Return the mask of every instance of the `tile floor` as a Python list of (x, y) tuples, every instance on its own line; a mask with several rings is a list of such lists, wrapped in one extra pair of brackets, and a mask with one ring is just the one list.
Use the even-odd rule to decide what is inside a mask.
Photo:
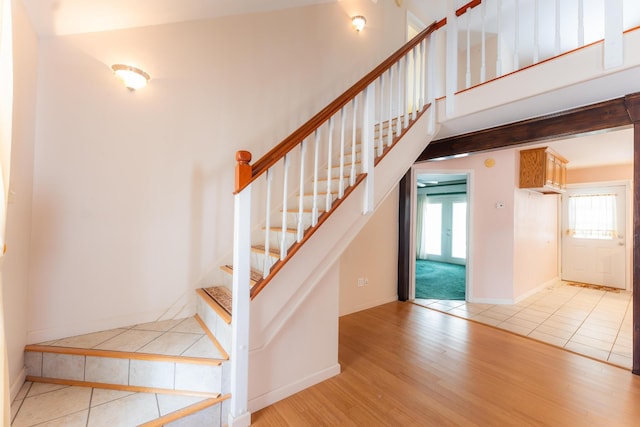
[(156, 354), (171, 356), (202, 357), (211, 358), (224, 358), (224, 354), (212, 343), (194, 316), (181, 319), (177, 319), (141, 324), (125, 328), (120, 328), (40, 343), (38, 345), (119, 351)]
[(558, 283), (513, 305), (499, 305), (468, 303), (464, 301), (454, 301), (415, 299), (417, 304), (513, 332), (628, 369), (632, 368), (632, 314), (631, 293), (626, 291), (612, 292), (568, 285), (564, 281)]
[[(204, 400), (200, 397), (154, 393), (145, 393), (85, 387), (26, 382), (11, 404), (12, 427), (33, 426), (62, 426), (66, 427), (81, 426), (135, 426)], [(148, 353), (175, 356), (222, 358), (223, 354), (212, 342), (194, 317), (180, 319), (148, 323), (40, 343), (40, 345)]]
[(140, 393), (125, 391), (51, 384), (26, 382), (11, 405), (12, 417), (12, 427), (42, 426), (40, 427), (97, 427), (136, 426), (155, 419), (205, 399), (201, 397), (148, 393)]

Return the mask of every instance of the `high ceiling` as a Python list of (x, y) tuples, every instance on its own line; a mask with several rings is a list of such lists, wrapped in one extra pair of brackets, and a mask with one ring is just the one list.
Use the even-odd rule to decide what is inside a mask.
[(333, 2), (338, 0), (22, 0), (39, 37), (44, 37), (111, 30), (211, 18), (223, 16), (270, 11), (321, 3)]

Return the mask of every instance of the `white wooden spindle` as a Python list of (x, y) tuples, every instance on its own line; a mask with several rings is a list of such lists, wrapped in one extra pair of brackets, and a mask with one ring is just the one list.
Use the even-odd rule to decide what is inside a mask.
[(497, 7), (496, 5), (497, 11), (496, 15), (497, 33), (497, 44), (496, 67), (496, 77), (500, 77), (502, 74), (502, 42), (501, 19), (501, 12), (502, 14), (501, 0), (497, 0)]
[(231, 358), (234, 362), (230, 364), (230, 390), (231, 394), (229, 412), (227, 421), (229, 425), (249, 425), (251, 418), (248, 405), (249, 339), (250, 317), (250, 274), (251, 184), (234, 196), (233, 268), (232, 291), (232, 303), (233, 321), (231, 325)]
[(578, 18), (577, 16), (578, 22), (578, 47), (580, 47), (584, 46), (584, 1), (582, 0), (578, 0)]
[[(283, 169), (284, 168), (283, 184), (282, 223), (281, 233), (280, 255), (280, 259), (283, 260), (287, 257), (286, 237), (288, 209), (288, 179), (290, 163), (290, 155), (286, 154), (284, 157)], [(265, 257), (269, 258), (269, 253), (265, 251)]]
[(414, 47), (411, 51), (411, 55), (413, 58), (413, 107), (411, 110), (411, 120), (415, 120), (418, 115), (418, 59), (416, 53), (416, 48)]
[(392, 145), (394, 133), (393, 128), (393, 89), (394, 69), (392, 65), (389, 69), (389, 103), (388, 120), (389, 126), (387, 138), (387, 146), (389, 147)]
[(405, 86), (404, 91), (406, 95), (405, 101), (404, 112), (404, 128), (407, 129), (409, 122), (409, 115), (410, 113), (409, 108), (409, 104), (411, 99), (409, 77), (410, 63), (409, 56), (408, 52), (404, 57), (404, 65), (405, 69), (403, 74), (405, 78)]
[(519, 28), (520, 24), (519, 0), (515, 0), (515, 9), (514, 32), (514, 43), (513, 62), (514, 70), (519, 70), (519, 46), (520, 41), (519, 38), (520, 32)]
[(375, 172), (374, 163), (375, 159), (374, 136), (375, 110), (375, 81), (365, 89), (364, 96), (364, 105), (362, 129), (362, 163), (363, 173), (367, 174), (364, 184), (363, 214), (367, 214), (373, 211), (374, 203), (374, 176)]
[(427, 80), (427, 99), (431, 106), (429, 109), (429, 117), (428, 130), (430, 134), (434, 134), (435, 129), (435, 66), (436, 62), (435, 57), (435, 49), (437, 34), (437, 32), (433, 32), (429, 37), (427, 65), (428, 69)]
[(345, 107), (342, 107), (340, 113), (341, 124), (340, 141), (340, 145), (339, 174), (340, 178), (339, 181), (339, 185), (338, 198), (342, 198), (344, 194), (344, 178), (345, 146), (345, 134), (346, 120)]
[(534, 9), (534, 26), (533, 30), (534, 38), (534, 50), (533, 63), (535, 64), (539, 62), (539, 49), (540, 51), (539, 44), (539, 9), (538, 0), (535, 0), (533, 5)]
[(297, 234), (297, 241), (299, 242), (302, 240), (304, 231), (303, 219), (304, 215), (304, 190), (305, 176), (306, 150), (307, 140), (302, 140), (300, 147), (300, 175), (299, 190), (298, 211)]
[(455, 111), (455, 95), (458, 85), (458, 29), (457, 25), (458, 21), (456, 15), (456, 8), (454, 0), (448, 0), (446, 34), (446, 66), (445, 71), (446, 88), (445, 93), (446, 97), (445, 102), (445, 109), (447, 116), (451, 116)]
[(555, 50), (555, 56), (558, 56), (561, 52), (561, 27), (560, 4), (560, 0), (555, 0), (555, 47), (554, 52)]
[(421, 70), (420, 77), (421, 82), (420, 101), (420, 109), (422, 110), (426, 102), (426, 59), (426, 47), (427, 43), (426, 38), (421, 41), (420, 47), (421, 55), (421, 62), (420, 66)]
[[(332, 198), (331, 194), (332, 190), (332, 168), (333, 144), (334, 122), (334, 117), (332, 116), (329, 120), (329, 132), (327, 157), (328, 161), (327, 174), (327, 189), (325, 201), (325, 212), (329, 211), (331, 207)], [(338, 178), (341, 179), (341, 177)]]
[(398, 87), (398, 102), (397, 131), (399, 136), (403, 128), (403, 116), (404, 108), (403, 104), (404, 96), (406, 90), (403, 90), (403, 79), (402, 66), (403, 58), (400, 58), (397, 63)]
[(319, 181), (319, 161), (320, 139), (320, 130), (316, 128), (314, 135), (314, 168), (313, 189), (312, 212), (312, 227), (316, 226), (318, 221), (319, 211), (318, 205), (319, 191), (318, 187)]
[(481, 58), (480, 79), (480, 83), (484, 83), (486, 80), (486, 0), (480, 3), (481, 11)]
[(377, 152), (377, 157), (381, 156), (383, 152), (384, 144), (383, 129), (383, 125), (384, 97), (385, 77), (385, 73), (381, 73), (379, 80), (380, 88), (379, 95), (380, 101), (379, 112), (378, 129)]
[[(272, 169), (268, 168), (265, 174), (266, 196), (266, 207), (265, 212), (266, 216), (265, 225), (265, 252), (269, 254), (270, 248), (270, 243), (271, 239), (270, 235), (271, 231), (271, 195), (272, 173)], [(265, 256), (263, 262), (262, 271), (263, 269), (263, 277), (267, 277), (270, 271), (270, 264), (268, 261), (269, 258)]]
[(467, 30), (466, 33), (466, 68), (465, 83), (467, 89), (471, 86), (471, 8), (469, 7), (466, 11)]
[(351, 155), (350, 185), (354, 185), (356, 178), (356, 170), (357, 158), (356, 154), (357, 132), (357, 99), (359, 95), (357, 95), (352, 102), (352, 110), (353, 114), (352, 127)]

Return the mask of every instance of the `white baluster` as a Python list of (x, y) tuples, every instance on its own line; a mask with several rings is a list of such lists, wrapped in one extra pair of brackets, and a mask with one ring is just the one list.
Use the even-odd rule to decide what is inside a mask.
[(365, 185), (363, 205), (363, 214), (367, 214), (373, 211), (374, 203), (374, 162), (375, 158), (374, 137), (375, 109), (375, 81), (366, 88), (364, 98), (364, 105), (362, 131), (362, 164), (363, 172), (368, 174), (364, 184)]
[(466, 11), (467, 28), (466, 39), (466, 73), (465, 80), (466, 88), (469, 88), (471, 85), (471, 8), (469, 7)]
[(387, 146), (389, 147), (392, 145), (394, 132), (393, 131), (393, 112), (392, 114), (393, 106), (393, 87), (394, 69), (392, 65), (389, 69), (389, 110), (388, 119), (389, 127), (387, 141)]
[(405, 86), (404, 91), (406, 94), (405, 104), (404, 125), (405, 130), (408, 127), (410, 118), (410, 112), (409, 108), (412, 97), (410, 93), (410, 86), (409, 75), (410, 65), (409, 52), (404, 57), (404, 64), (405, 70), (404, 74), (405, 80)]
[(396, 131), (399, 137), (402, 132), (402, 127), (403, 113), (404, 109), (402, 106), (402, 101), (404, 97), (402, 87), (402, 57), (395, 63), (398, 68), (398, 120), (396, 120)]
[(231, 425), (249, 425), (251, 415), (248, 411), (249, 331), (250, 309), (250, 274), (251, 184), (234, 196), (234, 238), (233, 259), (232, 303), (233, 322), (231, 324), (231, 358), (233, 362), (230, 366), (230, 389), (231, 395), (229, 413), (227, 422)]
[(447, 22), (446, 29), (446, 70), (445, 74), (446, 84), (446, 93), (445, 108), (447, 116), (453, 115), (455, 109), (455, 101), (454, 96), (457, 91), (458, 69), (458, 37), (457, 18), (455, 12), (455, 4), (453, 0), (448, 0)]
[[(286, 239), (287, 221), (288, 199), (288, 178), (290, 162), (290, 157), (288, 153), (284, 157), (284, 161), (283, 165), (284, 169), (283, 186), (282, 230), (280, 250), (280, 259), (283, 260), (286, 258), (287, 254)], [(265, 257), (269, 257), (269, 253), (265, 252)]]
[(421, 111), (426, 102), (426, 47), (427, 43), (426, 38), (421, 41), (420, 47), (421, 55), (421, 61), (420, 66), (421, 70), (420, 77), (421, 82), (420, 101), (419, 99), (420, 107)]
[(297, 232), (297, 241), (300, 242), (303, 237), (304, 227), (303, 223), (304, 203), (304, 194), (305, 172), (306, 149), (307, 141), (303, 140), (300, 146), (300, 173), (299, 194), (299, 198)]
[(411, 51), (411, 55), (413, 58), (413, 107), (411, 111), (411, 120), (415, 120), (418, 116), (418, 90), (421, 90), (418, 87), (418, 58), (416, 58), (416, 48), (414, 47)]
[(496, 67), (496, 77), (500, 77), (502, 74), (502, 50), (501, 45), (502, 41), (501, 20), (501, 15), (502, 9), (501, 4), (501, 0), (497, 0), (497, 11), (496, 15), (497, 27), (497, 44)]
[(357, 99), (359, 95), (357, 95), (352, 102), (352, 110), (353, 114), (352, 129), (351, 154), (350, 184), (351, 186), (355, 184), (356, 178), (356, 160), (357, 126)]
[(558, 56), (561, 52), (561, 27), (560, 4), (560, 0), (555, 0), (555, 56)]
[(435, 130), (435, 112), (436, 108), (435, 103), (435, 66), (436, 62), (435, 55), (435, 49), (437, 33), (433, 32), (429, 37), (427, 65), (428, 69), (427, 82), (427, 101), (432, 104), (429, 109), (429, 124), (428, 130), (430, 134), (433, 134)]
[(381, 156), (383, 152), (384, 143), (383, 132), (383, 125), (384, 97), (385, 75), (386, 74), (382, 73), (379, 79), (380, 89), (380, 95), (379, 93), (380, 101), (380, 106), (378, 128), (377, 155), (377, 157)]
[(519, 70), (519, 34), (520, 30), (519, 29), (520, 21), (519, 4), (519, 0), (515, 0), (515, 10), (514, 33), (515, 31), (514, 38), (514, 49), (513, 58), (514, 70)]
[(535, 64), (539, 62), (539, 9), (538, 0), (534, 0), (534, 26), (533, 30), (534, 38), (534, 50), (533, 63)]
[[(266, 172), (266, 178), (265, 176), (266, 184), (266, 219), (265, 223), (266, 227), (265, 232), (265, 252), (269, 254), (270, 248), (271, 218), (271, 194), (272, 174), (272, 170), (270, 167)], [(270, 271), (270, 263), (268, 262), (269, 258), (265, 256), (263, 263), (263, 277), (267, 277)]]
[(319, 129), (316, 129), (314, 135), (314, 169), (313, 190), (312, 213), (312, 227), (315, 227), (317, 225), (319, 213), (318, 210), (318, 201), (319, 193), (318, 189), (319, 175), (319, 159), (320, 137), (320, 133)]
[(340, 113), (341, 122), (340, 143), (340, 147), (339, 174), (340, 178), (339, 181), (339, 185), (338, 198), (342, 198), (344, 194), (344, 169), (345, 147), (345, 134), (346, 120), (345, 107), (342, 107)]
[(327, 190), (325, 204), (325, 211), (328, 212), (331, 207), (332, 198), (331, 194), (332, 190), (332, 159), (334, 124), (334, 117), (332, 116), (329, 120), (329, 128), (328, 149), (328, 153), (327, 184)]
[(584, 46), (584, 1), (582, 0), (578, 0), (578, 47), (580, 47)]
[(609, 69), (620, 66), (624, 63), (624, 57), (623, 4), (623, 0), (608, 0), (605, 2), (604, 37), (604, 68)]
[(484, 83), (486, 80), (486, 1), (484, 1), (480, 4), (481, 10), (481, 19), (482, 23), (481, 32), (481, 60), (480, 79), (480, 83)]

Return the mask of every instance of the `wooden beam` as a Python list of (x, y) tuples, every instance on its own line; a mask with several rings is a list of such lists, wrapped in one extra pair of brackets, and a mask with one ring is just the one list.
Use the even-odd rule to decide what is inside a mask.
[[(640, 375), (640, 209), (633, 208), (633, 266), (632, 270), (633, 280), (633, 293), (632, 297), (633, 315), (633, 340), (632, 363), (632, 372), (637, 375)], [(636, 201), (640, 200), (640, 94), (633, 94), (625, 97), (625, 102), (630, 119), (634, 125), (634, 171), (633, 194), (633, 206), (636, 207)]]
[(474, 132), (442, 139), (431, 142), (419, 157), (417, 161), (423, 161), (436, 158), (452, 156), (456, 154), (469, 153), (499, 149), (529, 143), (564, 137), (622, 126), (631, 124), (624, 97), (548, 115), (512, 123)]

